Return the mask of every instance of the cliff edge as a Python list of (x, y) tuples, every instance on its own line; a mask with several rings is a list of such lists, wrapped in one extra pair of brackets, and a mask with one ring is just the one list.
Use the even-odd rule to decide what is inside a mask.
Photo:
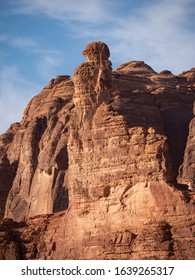
[(31, 100), (26, 109), (22, 121), (11, 126), (6, 133), (0, 136), (0, 259), (195, 259), (195, 215), (195, 118), (193, 112), (195, 96), (195, 68), (176, 76), (167, 70), (157, 73), (149, 66), (142, 61), (133, 61), (123, 64), (113, 71), (109, 58), (110, 54), (108, 46), (102, 42), (91, 42), (84, 50), (83, 54), (87, 60), (76, 69), (73, 78), (66, 75), (61, 75), (54, 79), (36, 96)]

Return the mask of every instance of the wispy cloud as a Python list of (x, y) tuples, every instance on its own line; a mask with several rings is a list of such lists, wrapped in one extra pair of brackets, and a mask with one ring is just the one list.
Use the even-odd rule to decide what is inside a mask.
[(6, 42), (8, 40), (8, 36), (4, 34), (0, 34), (0, 42)]
[(39, 90), (38, 86), (26, 81), (20, 74), (16, 67), (6, 67), (0, 70), (0, 76), (0, 116), (1, 122), (0, 129), (0, 133), (5, 132), (10, 124), (21, 120), (24, 110), (27, 104), (34, 94)]
[(107, 30), (105, 36), (111, 39), (114, 57), (116, 61), (118, 56), (124, 59), (139, 59), (144, 60), (149, 63), (158, 70), (161, 70), (167, 68), (178, 74), (184, 66), (189, 67), (193, 67), (192, 63), (195, 61), (195, 51), (194, 53), (195, 38), (194, 29), (187, 28), (189, 21), (194, 20), (189, 18), (190, 13), (192, 17), (191, 1), (176, 1), (157, 1), (152, 5), (139, 8), (135, 14), (125, 18), (121, 18), (116, 26)]
[(51, 48), (47, 46), (47, 47), (41, 45), (39, 41), (35, 38), (28, 36), (21, 36), (5, 34), (1, 33), (3, 34), (0, 34), (0, 43), (3, 43), (8, 45), (12, 47), (21, 49), (24, 51), (37, 54), (56, 55), (60, 53), (60, 51), (56, 49)]
[(41, 57), (37, 66), (38, 72), (40, 73), (40, 77), (46, 82), (51, 79), (53, 78), (53, 74), (55, 71), (55, 69), (62, 65), (62, 60), (60, 59), (60, 55), (56, 55), (54, 56), (47, 54)]
[(70, 0), (54, 0), (56, 1), (40, 0), (28, 1), (24, 0), (20, 0), (15, 3), (15, 8), (13, 12), (23, 14), (36, 14), (34, 13), (45, 14), (51, 18), (58, 19), (63, 21), (68, 20), (75, 21), (93, 22), (101, 20), (106, 18), (105, 6), (102, 5), (103, 1), (101, 0), (78, 0), (74, 1)]
[(194, 15), (195, 9), (194, 0), (171, 0), (144, 1), (142, 5), (132, 6), (133, 1), (125, 0), (119, 3), (117, 0), (80, 0), (76, 1), (68, 0), (58, 0), (54, 1), (40, 0), (28, 1), (22, 0), (18, 0), (15, 9), (15, 13), (32, 14), (39, 13), (53, 19), (57, 19), (68, 25), (73, 36), (87, 40), (103, 40), (108, 43), (111, 49), (114, 62), (121, 62), (134, 59), (144, 60), (157, 70), (168, 68), (177, 74), (186, 68), (192, 67), (192, 61), (195, 61), (194, 47), (195, 43), (194, 24)]
[(37, 47), (37, 45), (36, 41), (29, 37), (16, 37), (18, 38), (13, 38), (10, 40), (9, 41), (11, 45), (17, 47), (22, 48), (33, 47)]
[(21, 49), (22, 51), (31, 55), (35, 55), (37, 60), (35, 68), (36, 72), (39, 73), (40, 78), (41, 78), (46, 82), (50, 79), (52, 78), (52, 73), (54, 73), (56, 67), (60, 66), (62, 63), (62, 59), (60, 59), (62, 55), (62, 51), (52, 48), (41, 45), (36, 39), (29, 37), (13, 36), (5, 34), (0, 34), (0, 42), (15, 48)]
[[(9, 0), (9, 5), (7, 5), (6, 15), (37, 15), (51, 19), (60, 23), (59, 33), (64, 29), (71, 42), (77, 42), (87, 43), (93, 40), (101, 40), (106, 42), (109, 46), (111, 50), (111, 59), (114, 63), (114, 67), (121, 63), (131, 60), (143, 60), (151, 66), (157, 71), (168, 69), (177, 74), (194, 66), (195, 56), (194, 48), (195, 44), (195, 5), (194, 0), (154, 0), (142, 1), (126, 0), (121, 1), (115, 0), (57, 0), (53, 1), (43, 0), (36, 0), (32, 1), (20, 0), (15, 1)], [(76, 58), (69, 58), (67, 53), (55, 45), (40, 42), (40, 37), (32, 36), (30, 33), (25, 36), (3, 32), (0, 36), (0, 42), (21, 50), (37, 60), (33, 62), (34, 71), (46, 82), (55, 75), (55, 69), (59, 69), (63, 62), (62, 58), (68, 63)], [(4, 67), (0, 72), (0, 115), (3, 125), (1, 124), (2, 129), (8, 128), (6, 124), (21, 119), (22, 113), (30, 97), (37, 92), (36, 88), (31, 82), (24, 79), (21, 75), (17, 67)], [(0, 53), (2, 59), (5, 55), (5, 48)], [(72, 48), (76, 48), (73, 43)], [(63, 39), (63, 33), (61, 35)]]
[(38, 44), (36, 40), (30, 37), (23, 36), (19, 36), (15, 37), (7, 34), (0, 34), (0, 41), (1, 43), (5, 43), (10, 46), (19, 48), (26, 49), (31, 48), (31, 50), (36, 49), (38, 48)]

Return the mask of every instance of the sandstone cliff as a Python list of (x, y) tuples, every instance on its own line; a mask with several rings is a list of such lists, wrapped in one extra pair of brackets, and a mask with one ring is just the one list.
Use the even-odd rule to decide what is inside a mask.
[(73, 78), (64, 75), (52, 80), (28, 105), (21, 122), (13, 125), (0, 139), (0, 166), (1, 218), (5, 217), (0, 224), (0, 259), (193, 259), (195, 250), (194, 235), (195, 228), (194, 201), (195, 179), (195, 118), (193, 118), (193, 103), (195, 99), (195, 68), (176, 76), (167, 70), (157, 73), (143, 61), (133, 61), (122, 65), (113, 71), (109, 57), (110, 53), (108, 48), (103, 42), (91, 42), (82, 53), (88, 60), (76, 69)]

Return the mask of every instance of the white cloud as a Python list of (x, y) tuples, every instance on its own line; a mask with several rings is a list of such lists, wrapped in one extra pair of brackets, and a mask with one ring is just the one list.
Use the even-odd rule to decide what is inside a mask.
[(146, 2), (132, 11), (129, 6), (125, 7), (125, 1), (119, 4), (121, 8), (122, 3), (124, 3), (125, 15), (111, 12), (106, 19), (107, 23), (103, 28), (101, 23), (94, 26), (81, 24), (81, 25), (72, 29), (76, 35), (80, 38), (84, 37), (89, 40), (102, 40), (109, 44), (111, 51), (112, 59), (114, 64), (121, 63), (131, 60), (143, 60), (150, 65), (157, 71), (168, 69), (172, 71), (176, 74), (188, 69), (194, 67), (195, 55), (194, 49), (195, 41), (195, 36), (194, 29), (188, 25), (195, 25), (193, 16), (195, 11), (193, 3), (194, 0), (161, 0), (163, 1)]
[(0, 34), (0, 42), (7, 42), (8, 38), (8, 36), (4, 34)]
[(52, 56), (52, 54), (47, 54), (47, 53), (40, 57), (40, 58), (39, 62), (37, 66), (38, 72), (40, 73), (40, 77), (46, 82), (54, 77), (54, 73), (56, 68), (60, 67), (62, 65), (62, 61), (60, 58), (60, 52), (59, 54), (55, 54), (55, 56)]
[(106, 15), (105, 6), (102, 5), (103, 1), (101, 0), (74, 0), (76, 1), (68, 0), (57, 0), (53, 1), (43, 0), (36, 0), (30, 1), (22, 0), (18, 0), (16, 4), (16, 8), (14, 10), (15, 13), (28, 14), (40, 13), (48, 16), (55, 19), (66, 21), (68, 20), (75, 21), (93, 22), (105, 19)]
[(185, 66), (188, 68), (192, 67), (195, 60), (194, 46), (195, 42), (194, 30), (190, 30), (185, 27), (188, 16), (191, 11), (191, 6), (189, 5), (192, 1), (171, 1), (158, 1), (151, 6), (140, 8), (137, 14), (119, 20), (117, 28), (115, 25), (114, 33), (112, 27), (108, 32), (112, 33), (107, 35), (113, 41), (114, 39), (113, 48), (114, 56), (117, 57), (123, 56), (123, 59), (127, 58), (144, 60), (149, 63), (158, 70), (162, 70), (167, 68), (177, 73), (183, 70), (188, 70), (181, 68)]
[(37, 47), (37, 42), (33, 39), (29, 37), (17, 37), (15, 38), (10, 38), (8, 43), (13, 46), (16, 47), (22, 48), (26, 48)]
[[(195, 42), (194, 29), (189, 27), (193, 18), (193, 14), (195, 10), (194, 0), (176, 0), (146, 1), (139, 6), (139, 5), (132, 10), (130, 4), (133, 2), (125, 0), (123, 2), (104, 0), (79, 0), (75, 1), (69, 0), (57, 0), (53, 1), (41, 0), (27, 1), (23, 0), (19, 0), (15, 12), (20, 13), (31, 14), (40, 13), (50, 18), (57, 19), (66, 23), (72, 33), (72, 37), (81, 38), (87, 40), (103, 40), (108, 43), (111, 49), (114, 62), (122, 63), (128, 60), (135, 60), (133, 59), (143, 60), (158, 71), (165, 69), (170, 69), (176, 74), (193, 66), (192, 64), (195, 59), (194, 48)], [(116, 6), (120, 7), (119, 12)]]
[(23, 36), (19, 36), (15, 37), (7, 34), (0, 34), (0, 42), (5, 43), (10, 46), (19, 48), (26, 49), (31, 48), (32, 51), (32, 48), (36, 49), (38, 48), (38, 44), (35, 39), (34, 39), (30, 37)]
[[(63, 52), (56, 49), (50, 48), (43, 46), (40, 45), (38, 41), (37, 41), (33, 38), (29, 37), (13, 36), (2, 34), (0, 34), (0, 42), (2, 42), (12, 47), (21, 49), (31, 55), (34, 54), (37, 62), (35, 68), (39, 74), (40, 77), (44, 79), (45, 83), (49, 79), (53, 78), (52, 73), (54, 73), (56, 68), (56, 67), (61, 66), (62, 62), (61, 56), (64, 55), (61, 53)], [(5, 55), (5, 52), (2, 52), (2, 56)], [(1, 54), (0, 52), (0, 56), (1, 58)]]
[[(194, 66), (195, 56), (194, 47), (195, 43), (194, 22), (194, 17), (195, 7), (194, 0), (169, 0), (143, 1), (141, 5), (135, 5), (132, 11), (130, 4), (134, 1), (126, 0), (122, 1), (114, 0), (57, 0), (53, 1), (43, 0), (25, 1), (27, 0), (20, 0), (16, 1), (12, 1), (12, 13), (19, 14), (27, 14), (31, 15), (40, 14), (49, 18), (61, 21), (69, 30), (69, 37), (74, 39), (82, 39), (82, 45), (84, 41), (99, 40), (105, 41), (109, 46), (111, 50), (111, 59), (115, 65), (131, 60), (143, 60), (151, 66), (157, 71), (168, 69), (177, 74)], [(0, 74), (0, 107), (1, 131), (8, 127), (10, 123), (21, 119), (22, 113), (26, 105), (30, 95), (34, 95), (36, 91), (35, 86), (21, 78), (16, 67), (7, 67), (2, 70)], [(63, 56), (62, 52), (51, 48), (42, 47), (35, 38), (18, 36), (12, 37), (8, 34), (0, 34), (0, 42), (19, 48), (34, 54), (39, 61), (37, 65), (37, 69), (39, 74), (45, 81), (53, 77), (54, 69), (59, 67), (62, 63), (61, 57)]]
[(6, 34), (0, 34), (0, 42), (3, 43), (4, 43), (12, 47), (21, 49), (24, 51), (35, 54), (42, 55), (48, 55), (53, 56), (61, 54), (61, 51), (51, 48), (47, 46), (47, 49), (46, 47), (41, 45), (38, 40), (29, 36), (17, 36), (17, 34), (13, 36)]
[(0, 91), (0, 121), (1, 119), (0, 128), (0, 134), (6, 131), (12, 123), (16, 122), (21, 120), (24, 110), (31, 97), (38, 91), (38, 86), (26, 81), (19, 73), (17, 67), (4, 67), (0, 72), (0, 86), (1, 84)]

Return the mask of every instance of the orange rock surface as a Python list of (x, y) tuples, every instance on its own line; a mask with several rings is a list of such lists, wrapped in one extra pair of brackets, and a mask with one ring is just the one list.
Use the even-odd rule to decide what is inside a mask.
[(0, 259), (195, 259), (195, 119), (193, 113), (193, 105), (195, 98), (195, 68), (176, 76), (167, 70), (157, 73), (149, 66), (142, 61), (133, 61), (123, 64), (113, 71), (109, 57), (110, 53), (107, 44), (97, 41), (89, 44), (82, 53), (88, 59), (76, 69), (72, 79), (67, 75), (58, 76), (36, 96), (28, 104), (21, 122), (11, 126), (6, 133), (0, 136)]

